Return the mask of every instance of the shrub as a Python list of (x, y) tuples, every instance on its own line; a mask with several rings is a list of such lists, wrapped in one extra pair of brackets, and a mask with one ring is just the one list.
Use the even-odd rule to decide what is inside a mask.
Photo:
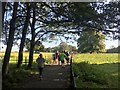
[(104, 72), (93, 67), (92, 66), (92, 65), (87, 62), (80, 62), (82, 63), (75, 64), (73, 65), (73, 69), (76, 76), (78, 80), (77, 79), (77, 83), (79, 79), (80, 83), (81, 81), (84, 82), (90, 82), (103, 85), (107, 85), (108, 83), (108, 75)]

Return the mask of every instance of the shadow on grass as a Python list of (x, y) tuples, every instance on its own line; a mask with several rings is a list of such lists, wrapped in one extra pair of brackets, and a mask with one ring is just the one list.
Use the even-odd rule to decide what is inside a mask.
[(119, 64), (120, 66), (120, 63), (113, 63), (97, 64), (90, 64), (87, 62), (83, 62), (79, 63), (73, 63), (73, 69), (75, 74), (77, 87), (80, 88), (119, 88), (118, 85), (119, 80), (118, 79), (118, 73), (120, 73), (118, 67)]
[[(38, 70), (37, 63), (33, 62), (32, 66), (33, 67), (29, 69), (27, 66), (27, 64), (24, 64), (18, 69), (16, 64), (14, 63), (12, 64), (11, 62), (9, 65), (9, 69), (8, 74), (7, 74), (5, 79), (3, 80), (2, 81), (2, 88), (12, 88), (17, 87), (18, 84), (23, 82), (27, 82), (27, 80), (28, 80), (32, 77), (39, 74)], [(52, 65), (47, 65), (49, 64), (45, 65), (45, 68), (49, 66), (50, 66)]]
[(24, 64), (18, 69), (16, 64), (11, 64), (10, 62), (9, 67), (9, 69), (8, 74), (7, 74), (5, 79), (3, 80), (2, 81), (2, 88), (11, 88), (16, 87), (18, 83), (21, 83), (25, 81), (34, 75), (32, 74), (36, 74), (38, 71), (36, 62), (35, 64), (34, 62), (31, 69), (29, 69), (28, 70), (27, 65)]

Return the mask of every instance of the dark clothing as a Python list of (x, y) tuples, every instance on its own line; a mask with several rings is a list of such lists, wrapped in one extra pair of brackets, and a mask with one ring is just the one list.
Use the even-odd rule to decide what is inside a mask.
[(44, 66), (45, 59), (41, 57), (38, 57), (36, 61), (38, 63), (39, 75), (42, 75), (42, 73)]
[(56, 52), (55, 54), (55, 58), (58, 59), (59, 54)]
[(38, 70), (39, 68), (39, 75), (42, 75), (43, 67), (39, 67)]
[(58, 55), (58, 61), (62, 61), (60, 59), (60, 55)]
[(56, 60), (55, 54), (53, 54), (53, 60)]
[(45, 59), (43, 58), (38, 57), (36, 61), (38, 63), (38, 67), (44, 67), (44, 65)]
[(64, 58), (68, 61), (66, 62), (69, 63), (69, 53), (68, 52), (64, 52), (66, 56), (66, 58)]

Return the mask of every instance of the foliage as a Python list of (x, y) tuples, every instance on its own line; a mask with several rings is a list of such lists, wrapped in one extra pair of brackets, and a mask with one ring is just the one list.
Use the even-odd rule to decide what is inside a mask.
[(71, 45), (66, 44), (68, 43), (62, 42), (61, 42), (59, 46), (58, 48), (57, 46), (58, 51), (61, 51), (59, 52), (66, 50), (70, 52), (75, 51), (76, 51), (76, 47)]
[[(36, 43), (34, 49), (35, 52), (40, 52), (44, 51), (44, 45), (39, 41), (37, 42)], [(25, 47), (27, 50), (28, 52), (30, 49), (30, 41), (26, 39), (26, 42)]]
[(31, 74), (30, 70), (25, 70), (25, 69), (24, 65), (23, 67), (20, 68), (22, 69), (17, 69), (15, 68), (15, 64), (10, 64), (11, 68), (10, 66), (10, 70), (6, 76), (5, 80), (3, 80), (3, 88), (2, 86), (3, 90), (5, 88), (11, 88), (15, 87), (18, 83), (20, 83), (24, 81), (29, 77), (31, 76)]
[(63, 42), (61, 42), (60, 45), (60, 49), (59, 49), (61, 52), (65, 50), (68, 50), (69, 52), (69, 45), (67, 43)]
[[(98, 55), (98, 54), (91, 55), (91, 54), (81, 54), (83, 55), (78, 54), (76, 55), (74, 55), (73, 60), (73, 70), (76, 78), (75, 79), (76, 83), (78, 88), (118, 88), (118, 84), (119, 80), (118, 79), (118, 75), (120, 72), (118, 70), (118, 65), (120, 64), (118, 60), (117, 54), (99, 54), (99, 56)], [(99, 58), (98, 57), (101, 57), (99, 61)], [(87, 57), (85, 56), (87, 55)]]
[[(76, 66), (73, 66), (74, 70), (74, 72), (77, 78), (82, 80), (84, 82), (92, 82), (100, 84), (104, 84), (102, 85), (109, 83), (107, 82), (108, 78), (105, 73), (105, 72), (99, 70), (90, 66), (87, 62), (80, 62), (82, 63), (74, 64)], [(77, 68), (79, 69), (74, 69)]]
[[(118, 80), (117, 82), (118, 77), (113, 76), (113, 72), (108, 71), (110, 72), (106, 71), (110, 69), (108, 68), (109, 69), (104, 69), (107, 68), (105, 67), (110, 65), (108, 63), (108, 65), (104, 65), (104, 64), (100, 66), (96, 65), (98, 64), (93, 65), (95, 64), (90, 64), (86, 62), (80, 62), (82, 63), (77, 63), (73, 65), (73, 69), (76, 76), (76, 83), (78, 88), (118, 88)], [(116, 73), (118, 73), (118, 71), (116, 69), (118, 68), (113, 69), (115, 68), (111, 69)], [(114, 65), (113, 63), (112, 67), (114, 67), (114, 66), (118, 64), (116, 64)], [(103, 67), (101, 70), (101, 66), (103, 66)]]
[(80, 37), (77, 42), (78, 42), (78, 51), (82, 53), (93, 52), (104, 52), (105, 50), (105, 43), (104, 45), (105, 40), (105, 36), (99, 32), (93, 29), (94, 30), (91, 29), (89, 30), (84, 31), (86, 32), (81, 33)]

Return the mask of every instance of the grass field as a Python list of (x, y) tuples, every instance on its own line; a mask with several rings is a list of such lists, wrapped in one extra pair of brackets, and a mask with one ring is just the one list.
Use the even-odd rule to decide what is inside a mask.
[[(120, 62), (118, 56), (120, 56), (116, 53), (117, 54), (109, 53), (101, 53), (97, 54), (74, 54), (73, 57), (73, 70), (75, 75), (75, 79), (77, 86), (77, 88), (118, 88), (118, 82), (120, 81), (118, 77), (118, 74), (120, 74), (120, 72), (118, 68), (118, 65), (120, 65)], [(52, 53), (41, 52), (46, 60), (46, 64), (50, 64), (51, 63), (53, 58), (52, 57)], [(10, 64), (16, 64), (17, 62), (18, 53), (14, 52), (11, 53)], [(21, 76), (18, 78), (18, 76), (13, 76), (15, 77), (22, 80), (21, 77), (25, 76), (25, 72), (27, 77), (27, 74), (31, 73), (32, 72), (27, 70), (27, 71), (20, 69), (22, 70), (17, 71), (18, 74), (19, 72)], [(24, 52), (23, 55), (24, 55), (23, 62), (25, 62), (25, 57), (28, 63), (28, 58), (29, 54), (28, 52)], [(13, 82), (14, 78), (11, 77), (10, 76), (16, 75), (14, 71), (13, 74), (9, 75), (10, 80), (12, 79)], [(34, 62), (39, 55), (40, 54), (34, 54)], [(0, 57), (3, 58), (4, 56), (4, 52), (0, 52)], [(4, 82), (6, 83), (6, 82), (8, 83), (9, 81)], [(24, 74), (21, 74), (22, 73)], [(25, 79), (26, 77), (24, 78)]]
[[(36, 62), (36, 60), (40, 53), (42, 53), (44, 58), (46, 59), (46, 63), (51, 63), (52, 61), (52, 54), (54, 53), (41, 52), (37, 54), (35, 53), (34, 52), (33, 58), (33, 62)], [(18, 57), (18, 52), (12, 52), (11, 55), (9, 63), (17, 63)], [(23, 55), (23, 65), (24, 63), (24, 62), (28, 62), (29, 57), (29, 53), (28, 52), (24, 52)], [(4, 52), (0, 52), (0, 56), (2, 59), (3, 60), (5, 52), (4, 54)]]
[(120, 73), (118, 69), (118, 65), (120, 65), (120, 63), (118, 59), (119, 59), (118, 56), (120, 55), (116, 54), (112, 54), (112, 53), (110, 54), (77, 54), (73, 56), (73, 70), (76, 77), (75, 79), (76, 81), (77, 88), (118, 88), (118, 83), (120, 80), (118, 80), (118, 74), (120, 74)]

